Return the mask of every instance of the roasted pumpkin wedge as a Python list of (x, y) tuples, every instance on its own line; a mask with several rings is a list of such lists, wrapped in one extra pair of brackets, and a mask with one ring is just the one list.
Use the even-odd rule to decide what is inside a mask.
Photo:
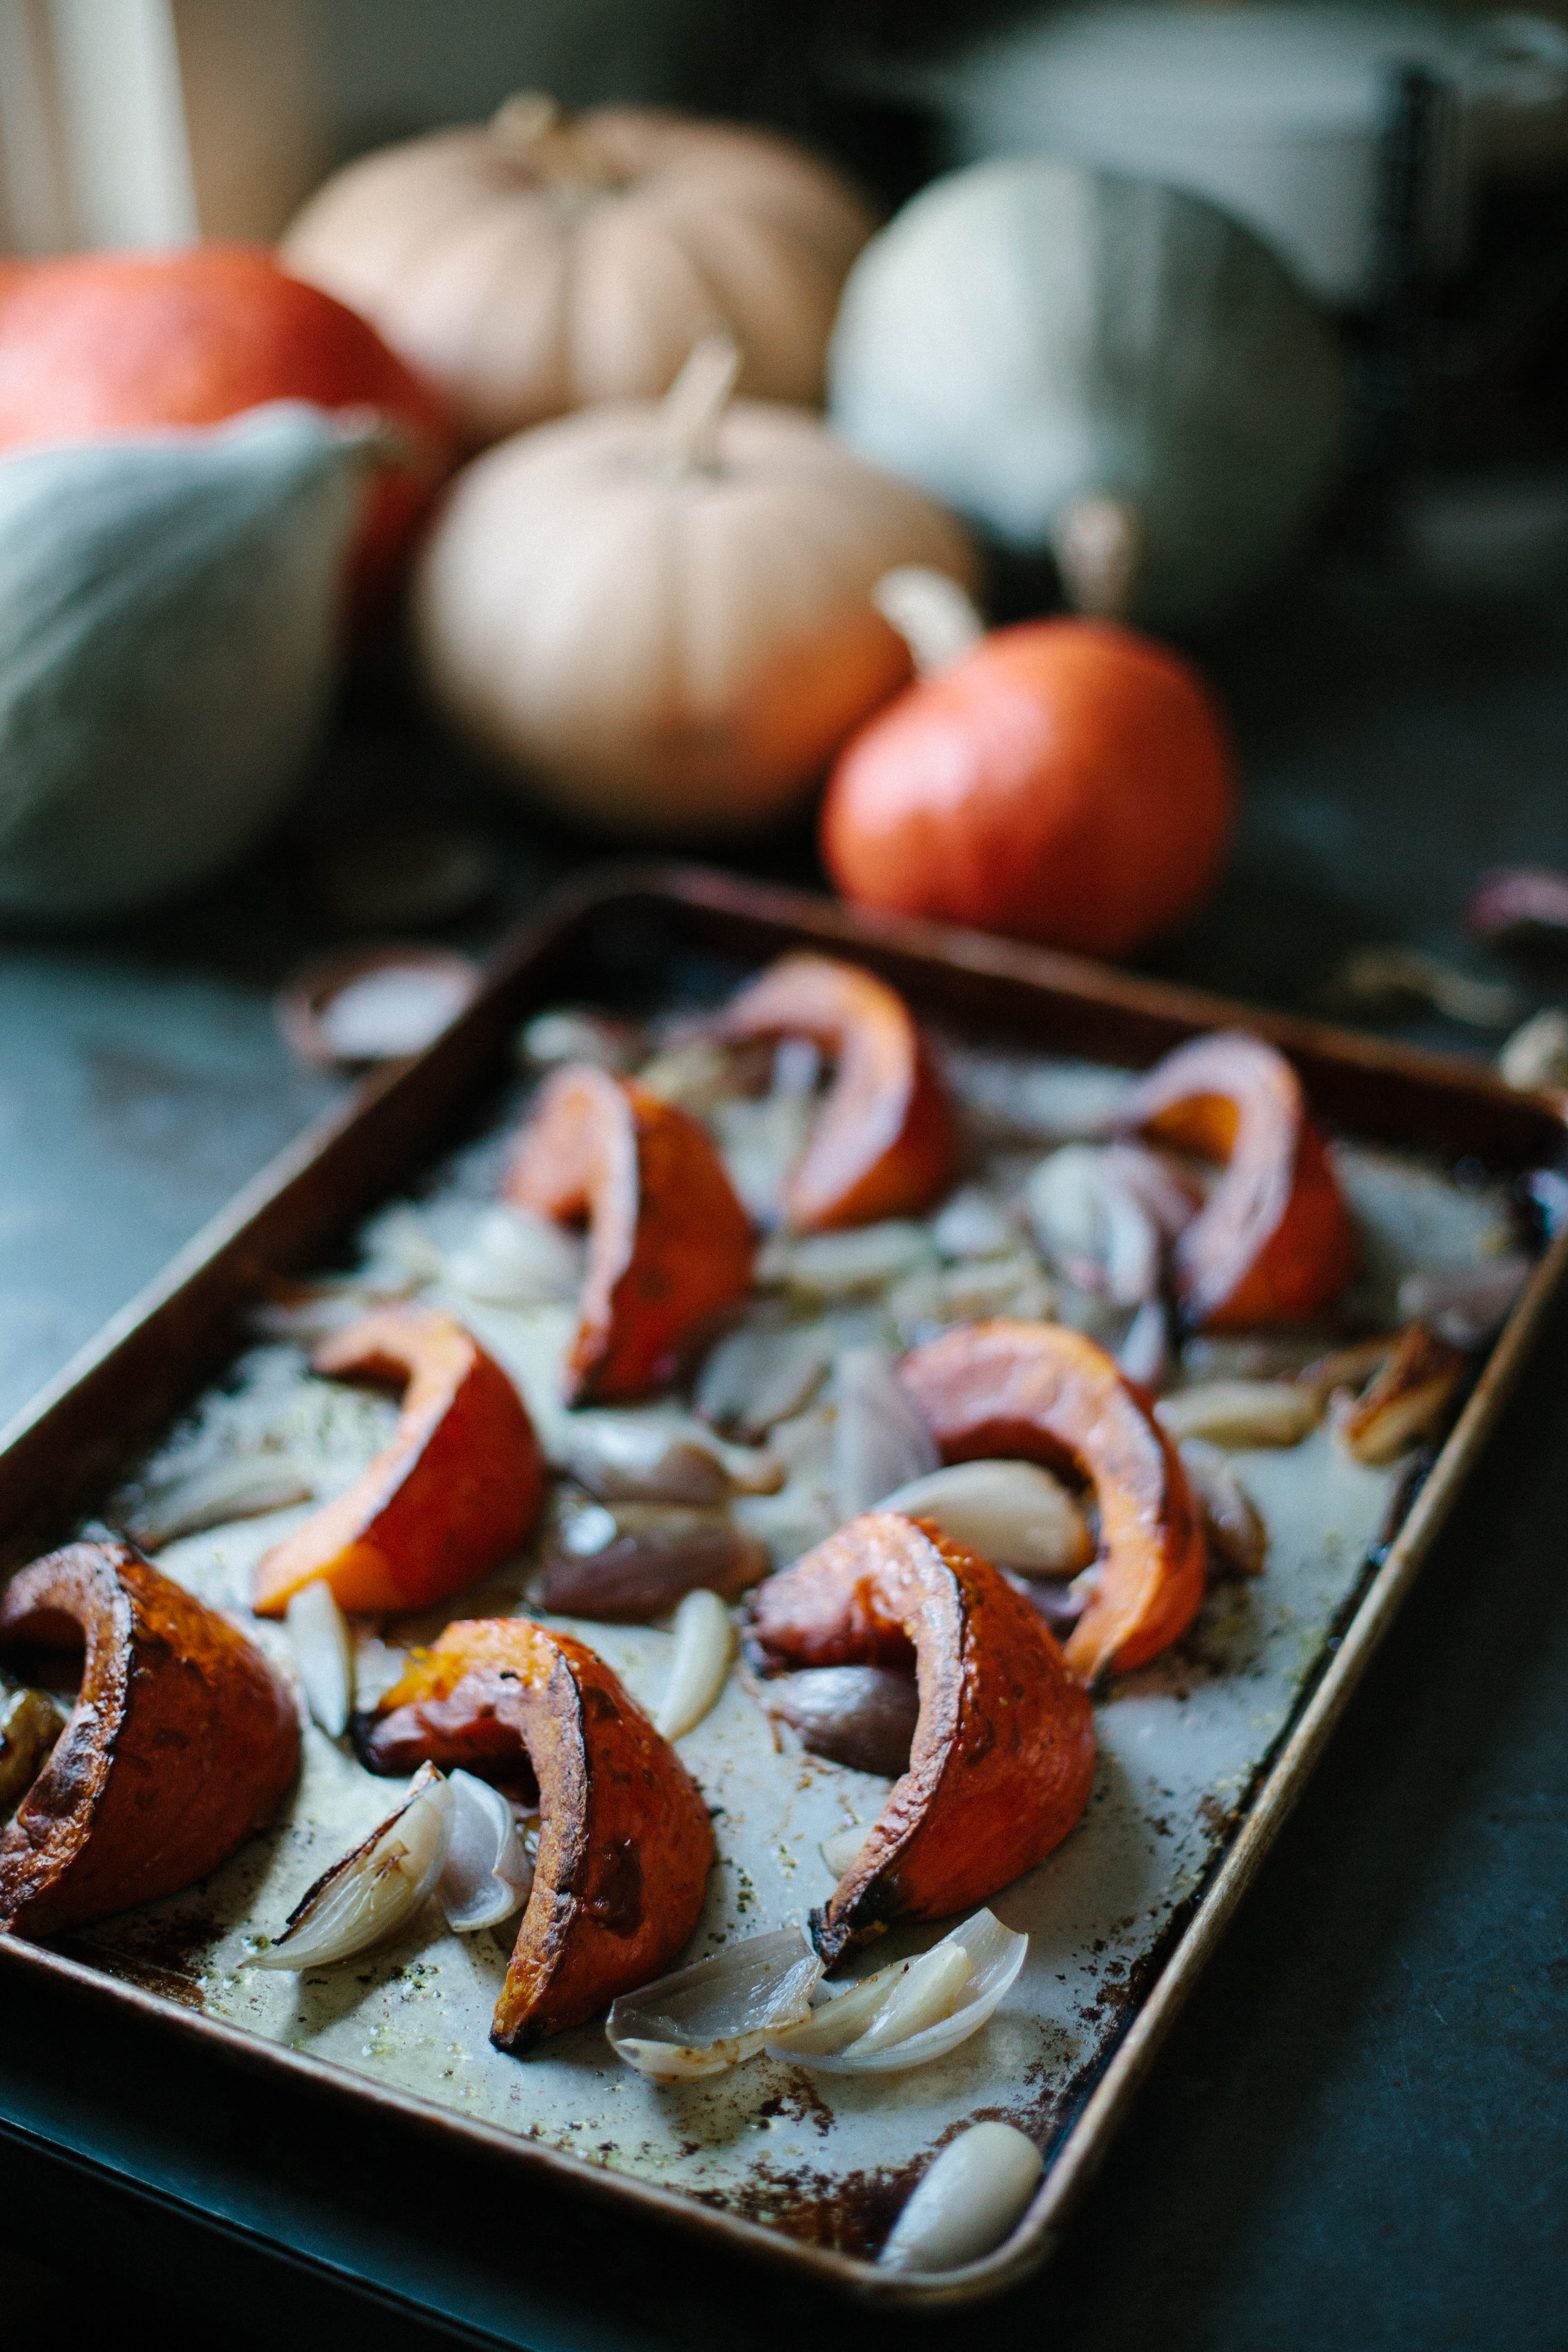
[(719, 1035), (729, 1042), (784, 1034), (810, 1038), (834, 1059), (834, 1076), (805, 1154), (785, 1181), (784, 1219), (796, 1231), (812, 1232), (900, 1216), (926, 1209), (951, 1181), (958, 1160), (957, 1132), (950, 1104), (909, 1007), (892, 988), (858, 967), (807, 952), (785, 955), (737, 996), (719, 1021)]
[(399, 1424), (392, 1441), (353, 1486), (263, 1557), (258, 1567), (253, 1606), (260, 1616), (281, 1616), (293, 1594), (317, 1580), (327, 1582), (342, 1609), (360, 1611), (404, 1611), (426, 1607), (461, 1590), (512, 1551), (531, 1527), (542, 1500), (546, 1467), (531, 1423), (510, 1379), (454, 1317), (436, 1309), (400, 1305), (378, 1309), (319, 1348), (310, 1361), (316, 1374), (405, 1383)]
[(1067, 1665), (1087, 1685), (1109, 1668), (1125, 1672), (1145, 1663), (1178, 1638), (1195, 1616), (1204, 1594), (1205, 1549), (1202, 1516), (1181, 1463), (1143, 1395), (1099, 1344), (1064, 1326), (997, 1319), (960, 1328), (926, 1343), (903, 1360), (899, 1377), (930, 1428), (944, 1461), (1014, 1456), (1075, 1472), (1091, 1481), (1100, 1514), (1100, 1541), (1098, 1591), (1066, 1644)]
[(54, 1751), (0, 1838), (0, 1928), (31, 1937), (54, 1934), (187, 1887), (220, 1864), (273, 1816), (298, 1770), (300, 1734), (294, 1697), (255, 1645), (226, 1620), (176, 1585), (125, 1543), (82, 1541), (22, 1570), (0, 1601), (0, 1646), (85, 1651), (79, 1697)]
[(1043, 1859), (1076, 1824), (1089, 1797), (1096, 1748), (1090, 1706), (1038, 1615), (988, 1561), (944, 1536), (935, 1523), (877, 1510), (854, 1518), (794, 1566), (759, 1587), (753, 1604), (753, 1652), (765, 1667), (915, 1664), (920, 1704), (909, 1763), (848, 1871), (810, 1925), (819, 1953), (830, 1964), (848, 1944), (871, 1938), (895, 1920), (935, 1919), (982, 1903)]
[(598, 2014), (619, 1994), (656, 1978), (681, 1950), (697, 1925), (713, 1852), (712, 1830), (702, 1797), (676, 1754), (600, 1658), (584, 1644), (521, 1618), (454, 1622), (354, 1728), (361, 1756), (373, 1770), (404, 1773), (427, 1760), (510, 1785), (535, 1783), (542, 1819), (533, 1882), (491, 2028), (496, 2045), (513, 2052)]
[(1173, 1270), (1184, 1319), (1193, 1328), (1219, 1331), (1307, 1318), (1338, 1295), (1353, 1267), (1354, 1227), (1294, 1069), (1279, 1051), (1244, 1032), (1215, 1032), (1181, 1046), (1143, 1076), (1124, 1112), (1126, 1127), (1174, 1148), (1225, 1163), (1225, 1171), (1198, 1215), (1175, 1242)]
[(589, 1065), (573, 1065), (549, 1080), (515, 1145), (503, 1189), (506, 1199), (554, 1221), (588, 1221), (588, 1262), (566, 1381), (568, 1403), (634, 1399), (668, 1383), (677, 1371), (681, 1343), (722, 1307), (744, 1295), (750, 1286), (754, 1243), (750, 1222), (705, 1131), (690, 1116), (637, 1084)]

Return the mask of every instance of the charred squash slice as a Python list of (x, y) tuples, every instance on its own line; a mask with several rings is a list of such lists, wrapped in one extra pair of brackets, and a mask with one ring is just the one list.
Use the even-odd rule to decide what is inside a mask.
[(780, 959), (733, 1001), (719, 1024), (719, 1035), (731, 1042), (780, 1034), (809, 1037), (835, 1059), (836, 1072), (805, 1153), (787, 1181), (784, 1203), (786, 1222), (798, 1232), (818, 1231), (919, 1213), (941, 1194), (952, 1177), (958, 1158), (957, 1132), (949, 1102), (909, 1008), (893, 989), (858, 967), (803, 951)]
[(493, 2021), (492, 2039), (502, 2050), (522, 2051), (543, 2036), (597, 2016), (617, 1995), (656, 1978), (677, 1956), (696, 1927), (713, 1852), (711, 1826), (701, 1795), (679, 1759), (601, 1659), (583, 1643), (523, 1619), (455, 1622), (355, 1728), (361, 1755), (373, 1770), (405, 1773), (426, 1760), (512, 1785), (536, 1783), (542, 1819), (534, 1880)]
[(1175, 1242), (1173, 1275), (1184, 1319), (1192, 1328), (1224, 1330), (1306, 1318), (1338, 1295), (1353, 1267), (1355, 1230), (1294, 1069), (1279, 1051), (1244, 1032), (1217, 1032), (1195, 1039), (1171, 1054), (1142, 1078), (1124, 1113), (1126, 1126), (1177, 1149), (1226, 1163), (1224, 1174), (1201, 1212)]
[(0, 1645), (85, 1650), (79, 1697), (54, 1752), (0, 1838), (0, 1927), (30, 1937), (54, 1934), (183, 1889), (215, 1869), (273, 1817), (299, 1768), (300, 1732), (293, 1696), (253, 1643), (225, 1619), (171, 1581), (126, 1544), (82, 1542), (37, 1561), (16, 1576), (0, 1604)]
[(281, 1616), (293, 1594), (317, 1579), (328, 1582), (342, 1608), (358, 1611), (406, 1611), (427, 1606), (464, 1588), (514, 1549), (538, 1517), (546, 1469), (531, 1422), (510, 1379), (455, 1318), (435, 1309), (396, 1305), (378, 1310), (321, 1346), (311, 1360), (317, 1374), (406, 1383), (395, 1439), (351, 1487), (263, 1557), (258, 1567), (253, 1606), (259, 1616)]
[(1197, 1613), (1205, 1589), (1205, 1549), (1202, 1518), (1179, 1458), (1141, 1392), (1098, 1344), (1064, 1326), (995, 1320), (957, 1328), (914, 1350), (900, 1367), (902, 1384), (929, 1425), (945, 1462), (1012, 1455), (1077, 1472), (1092, 1481), (1101, 1522), (1099, 1591), (1066, 1644), (1067, 1664), (1089, 1685), (1109, 1667), (1124, 1672), (1145, 1663), (1178, 1638)]
[(589, 1253), (578, 1328), (568, 1368), (567, 1403), (634, 1399), (668, 1382), (676, 1371), (680, 1343), (716, 1311), (746, 1294), (754, 1254), (751, 1223), (704, 1129), (691, 1117), (633, 1082), (584, 1064), (562, 1069), (546, 1086), (516, 1144), (503, 1189), (506, 1199), (554, 1221), (588, 1220)]
[(849, 1943), (871, 1938), (896, 1919), (935, 1919), (982, 1903), (1043, 1859), (1072, 1829), (1086, 1805), (1094, 1772), (1095, 1743), (1090, 1706), (1037, 1613), (988, 1561), (945, 1537), (934, 1524), (880, 1510), (859, 1516), (756, 1592), (753, 1641), (764, 1666), (899, 1665), (913, 1655), (921, 1703), (908, 1766), (848, 1872), (812, 1924), (813, 1939), (829, 1965)]

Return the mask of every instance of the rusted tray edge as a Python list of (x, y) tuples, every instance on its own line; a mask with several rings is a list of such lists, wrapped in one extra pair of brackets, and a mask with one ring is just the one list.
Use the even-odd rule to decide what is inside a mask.
[[(363, 2080), (335, 2064), (279, 2045), (60, 1954), (0, 1935), (0, 1962), (68, 1982), (90, 2000), (118, 2003), (244, 2065), (281, 2074), (552, 2176), (563, 2189), (638, 2206), (651, 2217), (877, 2305), (932, 2308), (992, 2295), (1035, 2270), (1047, 2255), (1323, 1747), (1499, 1414), (1568, 1271), (1568, 1233), (1538, 1265), (1384, 1564), (1363, 1593), (1341, 1648), (1249, 1802), (1247, 1813), (1190, 1920), (1090, 2095), (1053, 2157), (1035, 2201), (1005, 2245), (981, 2262), (937, 2276), (884, 2273), (865, 2260), (788, 2237), (764, 2225), (456, 2115), (431, 2100)], [(371, 1079), (279, 1154), (81, 1350), (0, 1434), (0, 1466), (47, 1435), (47, 1424), (193, 1286), (231, 1259), (228, 1305), (262, 1269), (244, 1250), (287, 1196), (378, 1113), (449, 1064), (458, 1094), (487, 1054), (513, 986), (585, 917), (623, 898), (689, 906), (742, 924), (942, 966), (1192, 1029), (1242, 1023), (1291, 1051), (1392, 1072), (1475, 1100), (1496, 1094), (1518, 1118), (1521, 1099), (1484, 1068), (1252, 1009), (1237, 1002), (1112, 971), (1085, 961), (903, 919), (868, 918), (832, 902), (688, 866), (640, 865), (607, 867), (555, 893), (498, 955), (480, 996), (433, 1048)], [(319, 1219), (323, 1233), (354, 1212), (342, 1203)], [(407, 1124), (424, 1128), (437, 1116), (427, 1106)], [(1539, 1097), (1528, 1108), (1551, 1117), (1556, 1106)]]

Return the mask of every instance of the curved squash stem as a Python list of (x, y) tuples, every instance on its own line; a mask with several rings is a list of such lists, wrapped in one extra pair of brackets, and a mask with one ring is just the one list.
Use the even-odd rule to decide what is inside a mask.
[(1142, 513), (1133, 501), (1098, 493), (1075, 499), (1065, 508), (1051, 529), (1050, 542), (1067, 598), (1077, 613), (1120, 621), (1130, 613), (1145, 554), (1146, 536)]
[(656, 429), (655, 456), (661, 467), (675, 478), (718, 470), (718, 432), (740, 373), (741, 354), (734, 338), (726, 331), (716, 331), (699, 339), (662, 403)]
[(537, 173), (550, 188), (563, 194), (589, 194), (614, 190), (626, 183), (604, 148), (548, 93), (526, 90), (507, 98), (490, 119), (490, 133), (510, 160)]
[(962, 587), (949, 576), (928, 566), (904, 564), (879, 577), (871, 592), (871, 603), (907, 643), (918, 675), (926, 677), (952, 667), (973, 652), (983, 641), (986, 630), (979, 612)]

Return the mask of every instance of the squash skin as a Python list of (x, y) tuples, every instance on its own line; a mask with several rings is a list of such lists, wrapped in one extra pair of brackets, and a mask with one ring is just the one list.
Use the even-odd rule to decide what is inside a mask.
[(1083, 1470), (1094, 1483), (1101, 1528), (1099, 1592), (1065, 1644), (1067, 1666), (1087, 1685), (1109, 1670), (1124, 1673), (1148, 1662), (1180, 1636), (1195, 1617), (1205, 1592), (1206, 1554), (1203, 1519), (1181, 1462), (1143, 1395), (1100, 1345), (1066, 1327), (997, 1318), (952, 1330), (913, 1350), (900, 1366), (900, 1380), (931, 1429), (944, 1462), (1011, 1456)]
[(810, 1037), (837, 1059), (837, 1070), (805, 1153), (787, 1180), (783, 1199), (786, 1222), (798, 1232), (815, 1232), (922, 1212), (947, 1187), (957, 1167), (960, 1142), (949, 1099), (910, 1010), (893, 989), (859, 967), (805, 951), (782, 958), (739, 994), (721, 1017), (717, 1034), (728, 1042), (789, 1034)]
[(714, 1849), (711, 1826), (701, 1794), (680, 1761), (601, 1659), (583, 1643), (521, 1619), (453, 1622), (355, 1729), (361, 1754), (373, 1770), (403, 1773), (427, 1760), (502, 1780), (530, 1767), (540, 1791), (542, 1823), (534, 1881), (495, 2013), (491, 2037), (499, 2048), (521, 2053), (545, 2035), (584, 2021), (669, 1966), (696, 1928)]
[(475, 447), (594, 402), (662, 394), (699, 335), (724, 319), (745, 352), (745, 394), (812, 404), (821, 401), (825, 350), (846, 270), (875, 224), (860, 195), (824, 162), (776, 134), (645, 108), (604, 106), (554, 125), (538, 143), (521, 147), (497, 123), (437, 131), (356, 160), (311, 195), (283, 237), (284, 264), (371, 319), (394, 350), (444, 388)]
[(1184, 1319), (1194, 1328), (1222, 1331), (1305, 1319), (1335, 1297), (1354, 1268), (1356, 1233), (1294, 1069), (1276, 1049), (1245, 1033), (1219, 1031), (1180, 1046), (1143, 1077), (1124, 1111), (1125, 1126), (1176, 1148), (1226, 1162), (1226, 1172), (1198, 1216), (1176, 1241), (1173, 1258), (1176, 1289)]
[(695, 1119), (636, 1083), (584, 1064), (563, 1068), (547, 1083), (515, 1144), (503, 1185), (503, 1198), (552, 1220), (589, 1219), (589, 1253), (576, 1334), (567, 1370), (567, 1404), (632, 1400), (670, 1382), (682, 1344), (710, 1317), (747, 1293), (754, 1249), (751, 1223), (705, 1131)]
[(908, 1769), (893, 1789), (858, 1857), (811, 1923), (816, 1946), (829, 1966), (850, 1944), (868, 1940), (895, 1920), (940, 1918), (984, 1902), (1044, 1858), (1081, 1817), (1094, 1777), (1095, 1740), (1090, 1704), (1037, 1613), (988, 1561), (944, 1536), (933, 1522), (874, 1511), (856, 1518), (757, 1591), (752, 1633), (762, 1658), (772, 1665), (901, 1664), (914, 1649), (921, 1703)]
[(406, 1611), (428, 1606), (462, 1589), (513, 1550), (532, 1526), (543, 1499), (546, 1467), (532, 1426), (510, 1380), (455, 1318), (437, 1310), (395, 1305), (373, 1313), (316, 1350), (310, 1367), (319, 1375), (407, 1381), (399, 1424), (392, 1442), (345, 1493), (326, 1505), (258, 1563), (253, 1605), (258, 1616), (281, 1617), (291, 1596), (311, 1581), (325, 1580), (344, 1610)]
[(79, 1702), (51, 1758), (0, 1839), (0, 1931), (46, 1937), (181, 1890), (213, 1871), (275, 1815), (299, 1769), (300, 1729), (293, 1695), (256, 1647), (233, 1624), (163, 1576), (128, 1544), (83, 1541), (37, 1561), (16, 1576), (0, 1604), (0, 1644), (31, 1642), (55, 1649), (85, 1640), (84, 1671)]
[(819, 822), (822, 855), (837, 888), (858, 904), (955, 922), (1079, 953), (1113, 958), (1128, 953), (1194, 911), (1220, 871), (1235, 821), (1234, 762), (1226, 725), (1197, 672), (1170, 650), (1111, 623), (1056, 618), (995, 631), (972, 655), (912, 684), (851, 739), (836, 761)]
[(297, 397), (330, 409), (374, 409), (396, 427), (404, 446), (371, 491), (349, 572), (350, 599), (362, 635), (383, 612), (427, 506), (457, 457), (453, 423), (442, 398), (388, 349), (363, 319), (334, 299), (287, 274), (264, 247), (214, 243), (163, 253), (87, 253), (26, 264), (0, 278), (0, 449), (163, 425), (213, 424), (270, 401)]

